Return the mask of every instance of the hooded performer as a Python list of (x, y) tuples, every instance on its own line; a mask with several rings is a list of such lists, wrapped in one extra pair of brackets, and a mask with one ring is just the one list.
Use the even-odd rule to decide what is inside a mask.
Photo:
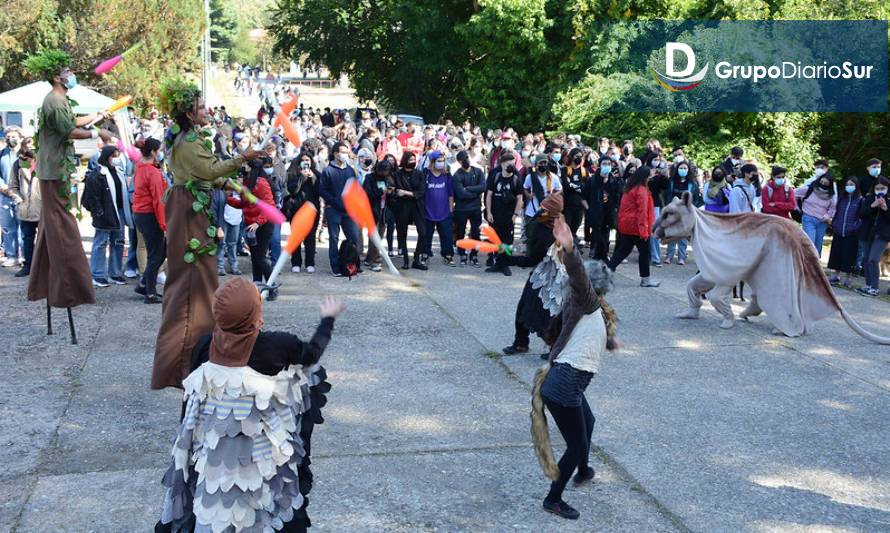
[(551, 286), (565, 286), (565, 276), (555, 277), (553, 257), (556, 252), (553, 234), (553, 223), (562, 215), (563, 205), (562, 193), (554, 192), (541, 201), (541, 208), (527, 225), (528, 247), (525, 256), (510, 256), (502, 253), (497, 260), (502, 264), (533, 268), (525, 285), (516, 310), (514, 343), (502, 350), (507, 355), (528, 352), (531, 332), (535, 332), (550, 346), (559, 332), (558, 316), (562, 305), (562, 289), (551, 290)]
[(43, 50), (27, 58), (23, 66), (33, 75), (51, 83), (53, 88), (46, 96), (38, 113), (38, 128), (35, 146), (37, 153), (37, 176), (40, 181), (42, 208), (27, 295), (30, 301), (46, 299), (48, 306), (69, 308), (84, 304), (96, 303), (89, 265), (84, 252), (76, 219), (70, 211), (76, 208), (76, 186), (72, 180), (77, 171), (73, 140), (101, 138), (107, 143), (112, 139), (108, 132), (83, 127), (94, 121), (109, 117), (105, 112), (76, 118), (67, 93), (77, 85), (76, 77), (69, 67), (70, 59), (67, 54), (58, 50)]
[(184, 380), (185, 396), (184, 417), (172, 451), (173, 463), (162, 480), (166, 489), (161, 518), (154, 531), (159, 532), (305, 532), (311, 524), (306, 511), (312, 483), (309, 455), (313, 425), (323, 422), (320, 411), (326, 401), (324, 394), (330, 390), (325, 371), (318, 362), (330, 339), (335, 319), (345, 308), (341, 302), (329, 297), (321, 306), (321, 322), (309, 343), (285, 332), (262, 332), (262, 304), (257, 288), (243, 277), (234, 277), (218, 288), (213, 305), (214, 332), (201, 338), (195, 346), (192, 365), (196, 369)]
[[(552, 481), (550, 490), (543, 503), (544, 510), (568, 519), (577, 519), (580, 513), (562, 500), (563, 491), (573, 473), (577, 470), (574, 480), (578, 486), (594, 478), (594, 470), (588, 462), (592, 433), (595, 420), (584, 393), (591, 380), (598, 370), (600, 357), (605, 350), (617, 349), (615, 336), (617, 321), (614, 311), (602, 297), (612, 286), (612, 271), (601, 261), (582, 261), (581, 255), (575, 245), (572, 231), (562, 219), (558, 219), (553, 229), (553, 234), (560, 249), (553, 257), (558, 274), (567, 276), (568, 286), (560, 285), (564, 291), (561, 307), (561, 327), (549, 354), (549, 362), (537, 371), (534, 379), (531, 414), (533, 439), (537, 457), (545, 473)], [(552, 453), (544, 410), (545, 405), (556, 423), (566, 444), (566, 451), (557, 464)]]
[(167, 81), (161, 91), (161, 102), (174, 121), (165, 138), (168, 166), (173, 175), (173, 186), (166, 195), (165, 217), (167, 228), (167, 276), (164, 293), (161, 323), (156, 344), (151, 387), (157, 389), (168, 387), (182, 388), (182, 381), (188, 373), (191, 353), (197, 339), (212, 331), (211, 302), (218, 285), (215, 236), (219, 224), (211, 208), (211, 190), (223, 186), (225, 177), (233, 175), (245, 162), (263, 156), (262, 152), (247, 150), (233, 159), (221, 160), (214, 153), (209, 131), (205, 127), (210, 123), (201, 91), (193, 84), (179, 78)]

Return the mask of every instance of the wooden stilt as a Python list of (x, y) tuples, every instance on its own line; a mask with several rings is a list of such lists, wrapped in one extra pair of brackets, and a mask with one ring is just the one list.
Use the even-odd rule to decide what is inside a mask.
[(72, 312), (70, 306), (67, 310), (67, 313), (69, 322), (71, 338), (71, 344), (78, 344)]
[(46, 303), (47, 321), (47, 335), (52, 335), (53, 333), (52, 329), (51, 316), (51, 307), (47, 299)]

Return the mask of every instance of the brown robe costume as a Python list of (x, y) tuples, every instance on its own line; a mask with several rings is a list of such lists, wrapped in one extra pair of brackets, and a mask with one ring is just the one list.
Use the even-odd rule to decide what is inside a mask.
[(205, 241), (210, 222), (203, 212), (195, 212), (192, 207), (195, 197), (183, 186), (190, 181), (198, 181), (201, 188), (210, 190), (215, 180), (233, 173), (245, 162), (241, 156), (224, 161), (217, 158), (203, 143), (202, 139), (183, 132), (175, 140), (168, 163), (174, 178), (174, 184), (166, 201), (165, 212), (167, 227), (167, 273), (162, 310), (162, 319), (155, 350), (151, 389), (161, 389), (167, 387), (182, 388), (182, 381), (190, 372), (191, 352), (198, 339), (213, 330), (214, 323), (211, 312), (213, 297), (218, 285), (215, 254), (196, 255), (195, 263), (186, 263), (183, 258), (188, 249), (188, 241), (194, 237)]
[(52, 91), (45, 98), (41, 109), (42, 119), (38, 133), (37, 170), (42, 206), (27, 293), (28, 301), (47, 299), (49, 306), (63, 308), (95, 303), (95, 295), (89, 265), (83, 247), (77, 221), (66, 207), (68, 198), (60, 195), (60, 189), (65, 187), (62, 179), (68, 171), (67, 158), (74, 157), (73, 144), (69, 142), (70, 133), (75, 129), (75, 118), (67, 98)]

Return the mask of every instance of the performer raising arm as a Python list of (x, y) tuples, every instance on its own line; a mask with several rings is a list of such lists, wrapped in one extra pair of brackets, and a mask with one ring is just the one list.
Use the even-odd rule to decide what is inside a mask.
[(166, 81), (161, 93), (161, 104), (174, 121), (165, 138), (168, 165), (173, 175), (174, 184), (166, 200), (165, 215), (167, 226), (167, 279), (165, 287), (161, 322), (156, 345), (151, 387), (157, 389), (168, 387), (182, 387), (182, 380), (188, 375), (191, 351), (198, 338), (212, 331), (211, 303), (218, 284), (214, 239), (218, 225), (211, 208), (211, 188), (223, 186), (225, 177), (235, 173), (245, 162), (263, 156), (262, 152), (248, 150), (234, 158), (224, 161), (214, 155), (212, 142), (205, 127), (210, 123), (204, 101), (198, 86), (179, 78)]

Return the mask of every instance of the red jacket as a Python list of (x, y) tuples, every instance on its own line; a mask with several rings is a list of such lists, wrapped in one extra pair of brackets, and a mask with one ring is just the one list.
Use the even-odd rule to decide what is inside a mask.
[[(245, 225), (256, 223), (261, 226), (268, 221), (259, 208), (255, 205), (251, 204), (240, 198), (238, 199), (228, 196), (227, 203), (233, 207), (242, 209)], [(256, 183), (251, 192), (259, 199), (274, 207), (274, 200), (269, 182), (263, 177), (257, 177)]]
[(132, 201), (132, 212), (143, 214), (154, 214), (162, 230), (166, 231), (165, 216), (163, 198), (167, 187), (167, 183), (159, 169), (152, 163), (139, 162), (136, 166), (134, 178), (134, 191)]
[(650, 237), (652, 228), (655, 222), (654, 217), (654, 202), (647, 186), (638, 186), (622, 195), (618, 215), (618, 231), (623, 234), (640, 237), (642, 240)]
[[(791, 218), (790, 213), (797, 209), (794, 189), (786, 184), (780, 187), (771, 179), (768, 183), (762, 190), (762, 212), (768, 214), (779, 216), (783, 218)], [(776, 204), (770, 207), (769, 203)]]

